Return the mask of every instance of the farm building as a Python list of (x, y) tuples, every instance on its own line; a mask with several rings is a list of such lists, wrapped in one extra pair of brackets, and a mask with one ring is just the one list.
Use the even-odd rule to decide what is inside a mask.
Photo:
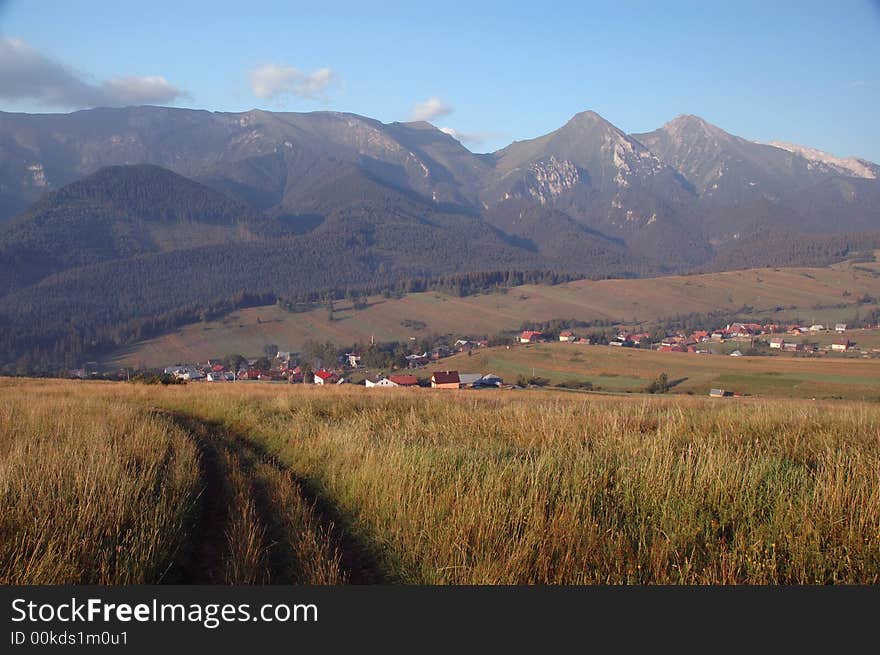
[(338, 383), (340, 378), (334, 373), (324, 369), (320, 369), (314, 373), (314, 384), (318, 385), (333, 384)]
[(846, 340), (840, 340), (834, 341), (831, 345), (831, 350), (838, 352), (845, 352), (851, 349), (854, 344), (850, 340), (844, 339)]
[(459, 373), (459, 382), (461, 387), (471, 387), (482, 378), (482, 375), (478, 373)]
[(395, 382), (388, 378), (385, 378), (373, 376), (368, 376), (365, 380), (365, 386), (369, 388), (375, 387), (384, 388), (390, 388), (399, 386)]
[(843, 323), (837, 323), (834, 328), (836, 332), (841, 333), (846, 331), (847, 329), (847, 324)]
[(564, 331), (559, 334), (559, 342), (572, 342), (575, 338), (573, 332), (569, 331)]
[(391, 375), (387, 378), (398, 386), (405, 387), (411, 387), (419, 385), (419, 381), (417, 377), (412, 375), (405, 375), (402, 374), (398, 375)]
[(418, 354), (409, 354), (405, 356), (407, 362), (407, 366), (411, 368), (424, 365), (428, 363), (430, 358), (427, 352), (420, 355)]
[(544, 341), (544, 337), (543, 333), (539, 331), (534, 331), (528, 330), (522, 332), (520, 336), (520, 343), (526, 344), (527, 343), (538, 343)]
[(499, 387), (503, 384), (503, 380), (498, 376), (491, 373), (484, 375), (477, 381), (473, 385), (474, 388), (494, 387)]
[(458, 371), (436, 371), (431, 378), (431, 387), (441, 389), (460, 389), (460, 379)]
[(770, 339), (769, 346), (771, 349), (783, 349), (785, 345), (785, 342), (783, 338), (774, 338)]

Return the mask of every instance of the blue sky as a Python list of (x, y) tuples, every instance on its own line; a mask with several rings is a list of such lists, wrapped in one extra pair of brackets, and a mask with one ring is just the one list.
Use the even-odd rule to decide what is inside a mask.
[(234, 2), (191, 0), (135, 2), (0, 0), (0, 109), (11, 111), (63, 111), (96, 104), (169, 104), (223, 111), (241, 111), (256, 107), (288, 111), (337, 110), (364, 114), (386, 122), (424, 116), (439, 127), (453, 128), (473, 151), (487, 151), (556, 129), (577, 112), (592, 108), (627, 132), (650, 131), (681, 113), (697, 114), (732, 133), (757, 141), (784, 140), (880, 162), (880, 2), (875, 0), (723, 3), (691, 2), (442, 2)]

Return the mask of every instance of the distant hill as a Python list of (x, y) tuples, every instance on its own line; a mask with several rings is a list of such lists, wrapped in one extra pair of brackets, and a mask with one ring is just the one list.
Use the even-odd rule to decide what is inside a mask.
[[(436, 334), (458, 338), (496, 335), (529, 323), (571, 319), (597, 325), (645, 323), (715, 313), (728, 317), (832, 323), (851, 320), (857, 313), (865, 316), (880, 304), (880, 263), (845, 262), (826, 268), (763, 268), (708, 274), (632, 279), (582, 280), (556, 285), (523, 285), (501, 293), (488, 293), (463, 297), (437, 292), (411, 293), (398, 298), (373, 296), (358, 310), (346, 299), (334, 304), (333, 321), (324, 307), (293, 313), (275, 305), (250, 307), (204, 322), (197, 322), (121, 349), (105, 360), (108, 365), (163, 366), (177, 362), (200, 361), (237, 352), (256, 357), (266, 344), (277, 344), (280, 349), (299, 351), (308, 340), (331, 341), (341, 347), (371, 341), (418, 341)], [(593, 327), (576, 330), (581, 335), (591, 334)]]

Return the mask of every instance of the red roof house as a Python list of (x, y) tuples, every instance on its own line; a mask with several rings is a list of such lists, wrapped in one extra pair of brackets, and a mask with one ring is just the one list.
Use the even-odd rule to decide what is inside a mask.
[(314, 373), (314, 384), (318, 385), (331, 384), (335, 384), (339, 379), (335, 373), (328, 371), (324, 369), (320, 369)]
[(523, 331), (520, 337), (520, 343), (535, 343), (543, 340), (543, 333), (539, 331), (535, 331), (527, 330), (528, 331)]
[(414, 386), (418, 386), (419, 382), (417, 376), (409, 375), (399, 374), (397, 375), (392, 375), (388, 376), (388, 379), (399, 386), (407, 387)]
[(460, 388), (460, 377), (458, 371), (436, 371), (431, 378), (431, 384), (432, 388), (449, 389), (456, 389)]

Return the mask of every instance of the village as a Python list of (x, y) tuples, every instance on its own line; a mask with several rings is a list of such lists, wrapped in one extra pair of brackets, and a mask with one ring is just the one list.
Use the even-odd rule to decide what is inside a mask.
[[(278, 350), (258, 358), (246, 359), (240, 356), (211, 359), (203, 363), (183, 363), (165, 367), (161, 375), (176, 382), (268, 382), (319, 385), (359, 384), (370, 388), (419, 387), (439, 389), (519, 388), (529, 385), (521, 379), (507, 382), (491, 371), (473, 372), (454, 370), (428, 372), (426, 368), (436, 369), (439, 361), (459, 353), (467, 353), (492, 346), (503, 346), (508, 349), (543, 343), (557, 342), (579, 346), (605, 346), (612, 348), (648, 349), (656, 352), (731, 357), (784, 355), (814, 357), (880, 357), (880, 348), (860, 345), (852, 339), (855, 332), (842, 322), (827, 326), (818, 323), (813, 325), (735, 322), (718, 329), (706, 330), (656, 332), (617, 330), (603, 334), (579, 335), (573, 329), (551, 330), (525, 330), (503, 339), (471, 338), (442, 338), (429, 349), (387, 357), (387, 365), (371, 365), (365, 358), (365, 351), (375, 348), (375, 344), (334, 353), (317, 360), (292, 351)], [(857, 331), (863, 335), (877, 332), (879, 325)], [(85, 371), (77, 371), (76, 377), (85, 377)]]

